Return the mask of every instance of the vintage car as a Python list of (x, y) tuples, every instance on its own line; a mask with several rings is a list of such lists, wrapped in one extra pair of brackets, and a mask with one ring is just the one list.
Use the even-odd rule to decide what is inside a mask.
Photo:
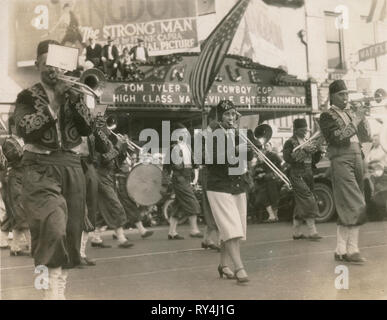
[[(372, 221), (377, 220), (381, 220), (387, 218), (387, 170), (374, 164), (369, 164), (367, 170), (368, 173), (365, 178), (364, 185), (365, 196), (367, 207), (367, 211), (368, 219)], [(317, 165), (314, 172), (315, 192), (319, 209), (319, 215), (316, 219), (316, 222), (322, 223), (323, 222), (331, 221), (336, 215), (330, 176), (330, 160), (324, 157)], [(292, 192), (282, 187), (281, 194), (281, 199), (279, 213), (279, 219), (289, 221), (292, 219), (292, 215), (294, 204)]]

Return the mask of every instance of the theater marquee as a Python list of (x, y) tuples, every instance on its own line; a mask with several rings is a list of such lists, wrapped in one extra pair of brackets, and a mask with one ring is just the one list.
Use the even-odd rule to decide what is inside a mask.
[[(308, 111), (310, 107), (307, 100), (307, 87), (306, 83), (288, 75), (280, 69), (270, 68), (255, 64), (245, 58), (230, 55), (225, 61), (205, 101), (206, 106), (216, 105), (220, 100), (227, 99), (231, 100), (241, 109), (247, 110), (262, 109), (273, 109), (286, 111), (299, 110)], [(195, 110), (189, 86), (189, 75), (197, 57), (197, 54), (182, 54), (173, 56), (175, 63), (166, 60), (164, 65), (160, 63), (139, 66), (133, 77), (133, 81), (121, 82), (108, 82), (105, 87), (104, 92), (101, 98), (101, 103), (105, 103), (110, 105), (141, 109), (153, 108), (158, 106), (185, 107)]]

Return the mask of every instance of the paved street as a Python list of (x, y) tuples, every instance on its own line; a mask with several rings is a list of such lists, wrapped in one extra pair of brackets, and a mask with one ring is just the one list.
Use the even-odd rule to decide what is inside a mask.
[[(248, 240), (242, 244), (242, 254), (251, 282), (246, 286), (238, 286), (235, 280), (220, 280), (217, 272), (218, 256), (217, 252), (200, 249), (200, 239), (188, 238), (188, 229), (185, 225), (179, 227), (180, 234), (186, 236), (186, 240), (178, 241), (167, 240), (167, 227), (154, 228), (155, 234), (150, 238), (143, 240), (136, 231), (127, 233), (136, 246), (129, 249), (118, 249), (109, 232), (105, 236), (105, 242), (113, 245), (112, 249), (87, 248), (88, 256), (97, 260), (97, 266), (83, 269), (70, 270), (67, 299), (201, 299), (233, 299), (237, 300), (280, 299), (387, 299), (387, 279), (385, 275), (387, 262), (387, 222), (373, 222), (366, 225), (361, 231), (360, 244), (362, 252), (368, 261), (364, 266), (349, 265), (349, 290), (337, 290), (334, 285), (336, 276), (335, 268), (338, 264), (333, 259), (336, 225), (331, 223), (317, 225), (323, 239), (319, 242), (312, 242), (305, 240), (291, 240), (291, 225), (287, 223), (248, 225)], [(33, 267), (31, 258), (19, 257), (9, 257), (9, 250), (2, 250), (1, 255), (1, 299), (40, 299), (43, 293), (33, 288)]]

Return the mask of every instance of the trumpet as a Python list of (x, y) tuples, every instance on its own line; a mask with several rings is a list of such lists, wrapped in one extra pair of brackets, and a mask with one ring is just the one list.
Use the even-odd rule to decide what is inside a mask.
[(351, 100), (348, 102), (350, 105), (352, 110), (356, 112), (357, 111), (359, 111), (359, 109), (366, 109), (367, 113), (367, 115), (369, 114), (369, 110), (371, 107), (370, 103), (373, 101), (380, 103), (387, 97), (387, 94), (385, 90), (381, 88), (380, 88), (375, 91), (375, 92), (373, 97), (366, 96), (362, 98)]
[(57, 75), (57, 79), (72, 85), (71, 89), (79, 93), (84, 94), (88, 94), (95, 97), (99, 98), (104, 87), (105, 87), (106, 81), (105, 75), (99, 69), (93, 68), (87, 70), (83, 72), (80, 78), (64, 75)]
[(136, 149), (141, 152), (142, 150), (142, 148), (136, 144), (135, 143), (124, 136), (120, 134), (116, 134), (115, 132), (110, 129), (108, 130), (118, 139), (127, 143), (129, 148), (133, 151), (137, 150)]
[(312, 144), (316, 144), (317, 139), (319, 139), (323, 138), (322, 134), (320, 130), (318, 130), (308, 139), (304, 142), (293, 149), (293, 152), (297, 151), (297, 150), (305, 148), (307, 146), (311, 146)]

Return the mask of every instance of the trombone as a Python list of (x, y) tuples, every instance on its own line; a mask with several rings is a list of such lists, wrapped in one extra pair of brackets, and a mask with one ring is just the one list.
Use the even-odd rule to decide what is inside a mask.
[(106, 78), (102, 71), (96, 68), (92, 68), (87, 70), (83, 72), (80, 78), (64, 75), (57, 75), (57, 79), (72, 85), (71, 89), (79, 93), (84, 94), (88, 94), (95, 97), (99, 98), (101, 94), (96, 91), (101, 91), (104, 87), (106, 83)]
[[(275, 165), (248, 137), (243, 134), (238, 134), (246, 143), (250, 145), (255, 153), (259, 158), (261, 160), (286, 184), (289, 189), (293, 189), (291, 183), (287, 176)], [(261, 124), (255, 128), (254, 132), (254, 136), (262, 145), (269, 141), (272, 135), (272, 129), (269, 125), (265, 124)]]
[[(289, 189), (292, 189), (291, 183), (287, 176), (273, 163), (271, 161), (249, 138), (240, 132), (239, 131), (239, 135), (245, 142), (251, 146), (254, 152), (258, 157), (262, 161), (286, 184)], [(269, 125), (265, 124), (261, 124), (255, 128), (254, 133), (254, 138), (258, 140), (262, 145), (269, 141), (272, 135), (272, 129)], [(224, 130), (226, 129), (221, 126)]]

